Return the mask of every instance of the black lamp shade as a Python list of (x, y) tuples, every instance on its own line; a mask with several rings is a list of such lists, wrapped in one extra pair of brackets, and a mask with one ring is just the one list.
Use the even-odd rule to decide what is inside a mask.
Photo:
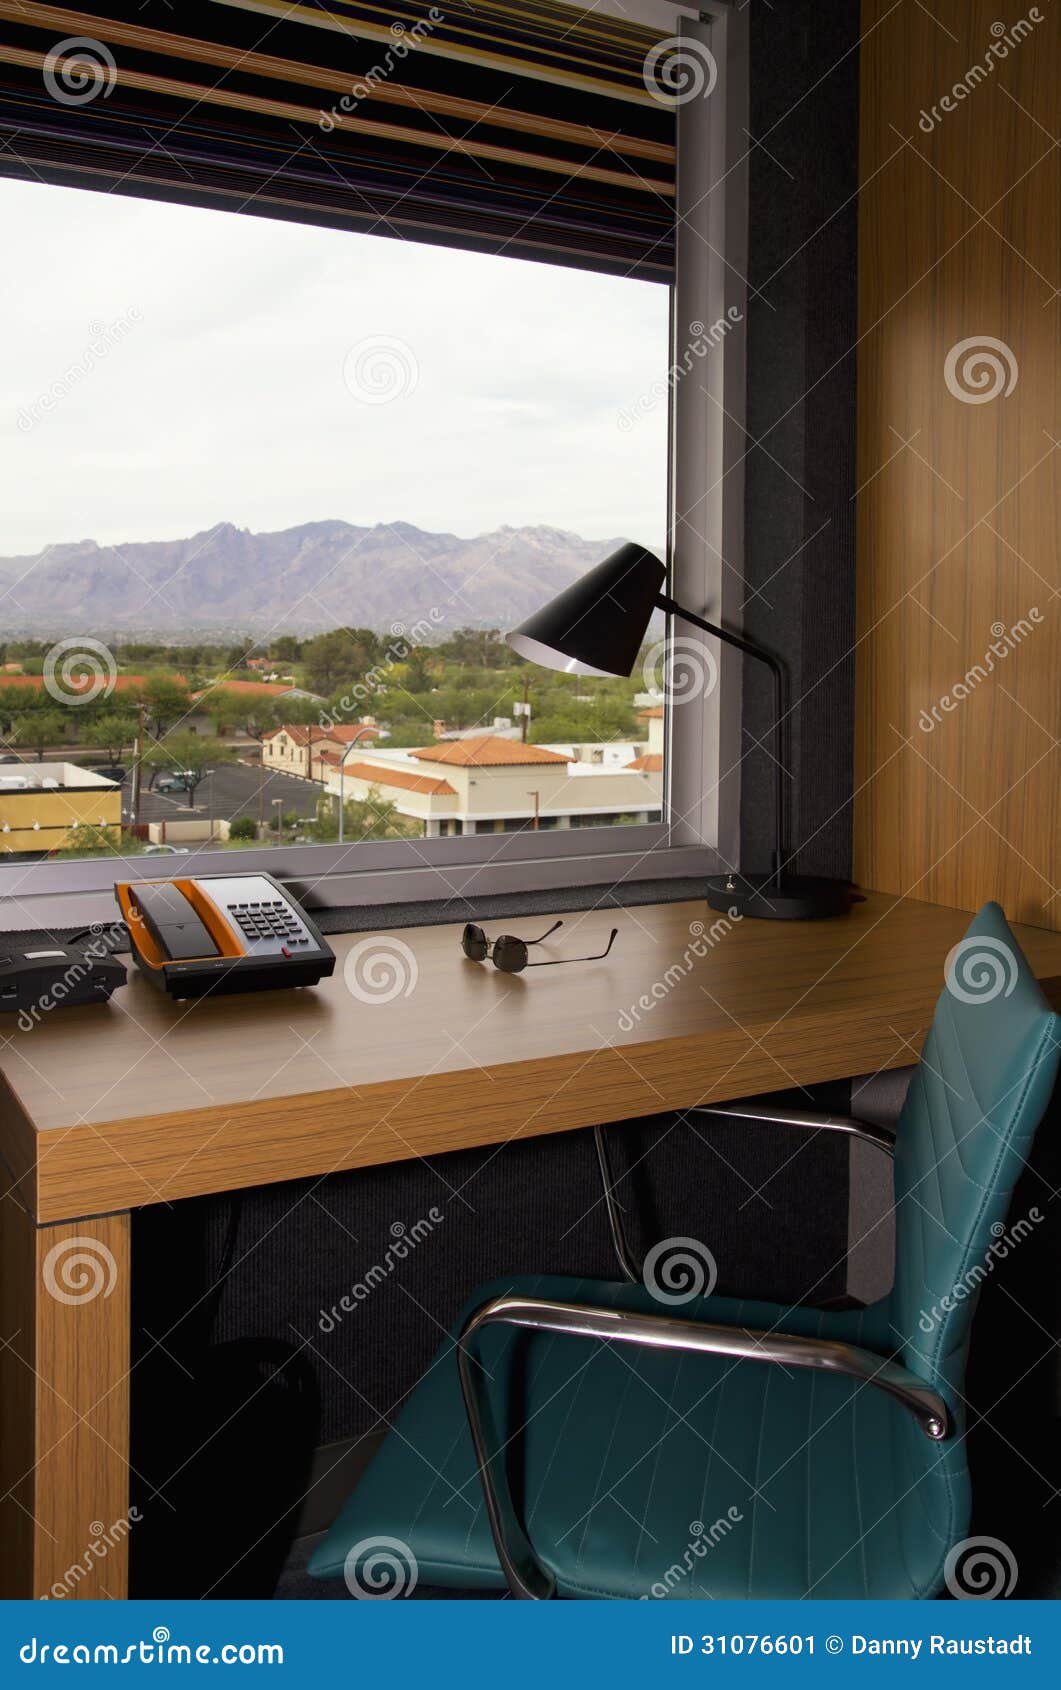
[(665, 566), (657, 557), (636, 544), (626, 543), (505, 636), (507, 642), (519, 655), (546, 667), (588, 676), (626, 676), (631, 674), (665, 579)]

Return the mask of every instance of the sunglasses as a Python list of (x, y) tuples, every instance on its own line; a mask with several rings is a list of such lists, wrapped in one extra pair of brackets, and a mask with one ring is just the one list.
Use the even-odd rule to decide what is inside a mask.
[(549, 959), (539, 962), (530, 961), (528, 953), (530, 946), (540, 944), (564, 924), (558, 919), (547, 931), (536, 939), (525, 940), (512, 935), (502, 935), (493, 941), (488, 940), (482, 928), (476, 924), (468, 923), (464, 929), (461, 942), (464, 955), (471, 960), (481, 962), (489, 959), (502, 971), (514, 974), (521, 972), (528, 966), (550, 966), (568, 962), (585, 962), (602, 959), (609, 954), (618, 930), (613, 928), (607, 946), (603, 952), (587, 957)]

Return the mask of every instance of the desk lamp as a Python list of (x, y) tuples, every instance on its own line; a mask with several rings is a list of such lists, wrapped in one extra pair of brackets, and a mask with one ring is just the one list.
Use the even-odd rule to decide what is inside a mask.
[(709, 907), (766, 919), (810, 919), (847, 914), (854, 891), (848, 881), (790, 874), (785, 871), (788, 804), (782, 746), (784, 721), (787, 713), (785, 672), (779, 659), (757, 645), (685, 609), (662, 591), (667, 570), (659, 559), (638, 545), (627, 542), (505, 636), (507, 643), (527, 660), (567, 673), (600, 677), (630, 676), (654, 611), (658, 608), (693, 625), (769, 667), (773, 680), (774, 698), (772, 731), (775, 768), (774, 826), (775, 838), (773, 870), (765, 873), (732, 872), (706, 879), (706, 896)]

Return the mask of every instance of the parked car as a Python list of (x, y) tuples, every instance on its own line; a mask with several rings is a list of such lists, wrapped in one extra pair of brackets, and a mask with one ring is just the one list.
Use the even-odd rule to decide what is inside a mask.
[(120, 784), (127, 778), (128, 770), (122, 765), (116, 764), (112, 765), (92, 765), (90, 770), (104, 778)]
[(192, 790), (195, 783), (188, 775), (179, 773), (178, 774), (166, 776), (158, 780), (154, 790), (159, 793), (177, 793)]
[(152, 856), (178, 854), (184, 855), (188, 854), (187, 848), (176, 847), (172, 845), (163, 843), (147, 845), (142, 854), (146, 856)]

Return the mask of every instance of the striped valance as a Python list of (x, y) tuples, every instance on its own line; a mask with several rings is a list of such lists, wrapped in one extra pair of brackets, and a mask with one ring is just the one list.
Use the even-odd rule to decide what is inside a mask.
[(28, 0), (0, 0), (0, 173), (218, 205), (239, 210), (567, 263), (667, 281), (672, 271), (674, 227), (674, 108), (645, 78), (657, 36), (640, 26), (544, 0), (429, 5), (402, 0), (209, 0), (167, 8), (110, 0), (92, 12)]

